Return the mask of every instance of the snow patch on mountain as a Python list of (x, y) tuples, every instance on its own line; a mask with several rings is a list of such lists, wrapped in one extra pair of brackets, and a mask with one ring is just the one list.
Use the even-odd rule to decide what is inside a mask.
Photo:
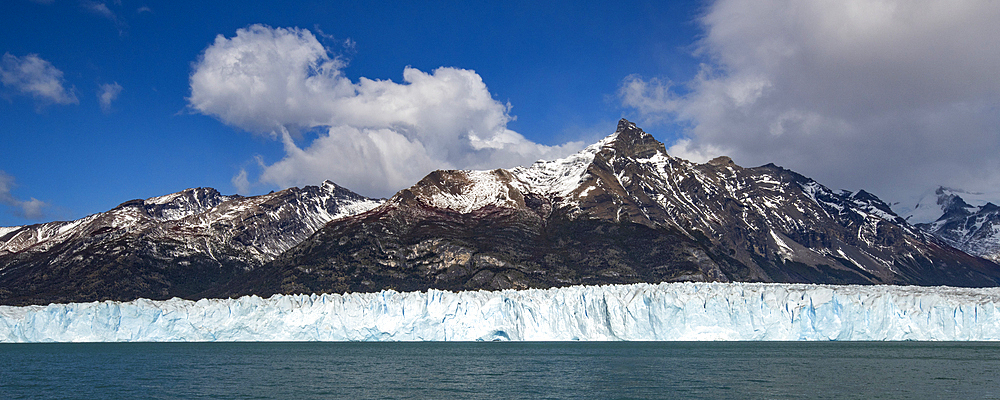
[(437, 191), (431, 194), (430, 204), (436, 207), (450, 209), (465, 214), (489, 205), (512, 208), (517, 206), (517, 201), (511, 197), (509, 180), (509, 176), (501, 170), (486, 171), (466, 170), (457, 172), (465, 181), (457, 185), (457, 191), (443, 190)]
[(327, 211), (323, 209), (316, 208), (317, 214), (323, 216), (316, 219), (323, 221), (322, 224), (338, 219), (363, 213), (375, 208), (384, 202), (380, 200), (372, 199), (366, 199), (351, 201), (346, 201), (341, 204), (336, 213), (331, 213), (327, 212), (323, 213), (319, 211)]
[(226, 341), (428, 341), (517, 340), (540, 341), (587, 340), (592, 341), (627, 340), (1000, 340), (1000, 288), (978, 289), (943, 287), (853, 286), (741, 283), (667, 283), (600, 286), (578, 286), (544, 290), (452, 292), (443, 291), (302, 295), (276, 295), (267, 299), (254, 296), (222, 299), (76, 303), (20, 307), (0, 306), (0, 342)]
[(22, 228), (22, 226), (16, 226), (12, 227), (0, 227), (0, 238), (1, 238), (9, 233), (16, 231)]
[(520, 184), (519, 189), (523, 192), (550, 195), (571, 201), (573, 192), (579, 188), (585, 176), (588, 168), (599, 151), (616, 140), (618, 134), (612, 134), (578, 152), (565, 158), (548, 161), (538, 161), (527, 167), (516, 167), (510, 170), (511, 174), (515, 176)]

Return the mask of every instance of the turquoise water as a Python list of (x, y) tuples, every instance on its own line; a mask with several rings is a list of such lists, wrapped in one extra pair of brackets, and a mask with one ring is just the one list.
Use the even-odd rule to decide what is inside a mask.
[(877, 342), (680, 342), (486, 343), (120, 343), (98, 344), (0, 344), (0, 399), (136, 399), (316, 399), (339, 398), (700, 398), (832, 398), (885, 399), (908, 398), (1000, 398), (1000, 343)]

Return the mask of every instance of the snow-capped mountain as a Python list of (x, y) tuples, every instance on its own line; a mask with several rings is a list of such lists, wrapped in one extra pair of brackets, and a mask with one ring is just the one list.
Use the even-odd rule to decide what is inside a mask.
[(331, 222), (302, 243), (225, 289), (221, 295), (291, 293), (445, 289), (498, 289), (666, 281), (737, 281), (994, 286), (1000, 283), (1000, 265), (970, 256), (920, 232), (894, 213), (889, 206), (868, 192), (835, 192), (806, 177), (772, 164), (754, 168), (741, 168), (725, 156), (700, 165), (669, 156), (662, 143), (624, 119), (614, 134), (570, 157), (507, 170), (477, 171), (436, 171), (369, 212)]
[(949, 244), (970, 254), (1000, 262), (1000, 207), (992, 202), (1000, 196), (980, 193), (972, 193), (951, 188), (939, 187), (932, 195), (924, 197), (915, 208), (913, 214), (906, 219), (923, 231), (939, 238)]
[[(834, 191), (809, 178), (771, 164), (753, 168), (741, 167), (725, 156), (700, 165), (668, 155), (662, 143), (624, 119), (613, 134), (574, 155), (523, 167), (485, 171), (436, 171), (385, 201), (365, 198), (327, 181), (322, 187), (295, 188), (256, 197), (224, 196), (212, 189), (191, 189), (165, 196), (126, 202), (110, 211), (78, 220), (0, 229), (0, 304), (40, 304), (76, 301), (222, 297), (249, 294), (400, 291), (529, 288), (684, 281), (1000, 286), (1000, 265), (959, 250), (911, 225), (869, 192)], [(969, 219), (993, 209), (985, 206), (974, 210), (954, 200), (945, 215), (964, 215), (966, 227), (982, 228), (987, 223), (968, 225)]]
[(293, 188), (254, 197), (226, 196), (211, 188), (196, 188), (149, 199), (128, 201), (107, 212), (92, 215), (78, 220), (0, 229), (0, 302), (8, 304), (42, 301), (84, 301), (116, 299), (188, 297), (230, 280), (247, 270), (260, 266), (303, 240), (331, 220), (366, 211), (379, 205), (381, 201), (361, 196), (328, 181), (317, 187)]

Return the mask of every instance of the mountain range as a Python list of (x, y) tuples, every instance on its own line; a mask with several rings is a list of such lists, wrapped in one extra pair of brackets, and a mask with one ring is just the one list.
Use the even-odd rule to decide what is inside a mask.
[(624, 119), (613, 134), (572, 156), (522, 167), (484, 171), (438, 170), (386, 200), (365, 198), (327, 181), (322, 187), (295, 188), (255, 197), (224, 196), (212, 189), (191, 189), (162, 197), (126, 202), (110, 211), (78, 220), (0, 229), (0, 303), (10, 304), (181, 297), (229, 297), (250, 294), (397, 291), (436, 289), (456, 290), (536, 288), (645, 282), (722, 281), (977, 286), (1000, 286), (1000, 267), (994, 261), (957, 249), (959, 242), (938, 234), (932, 226), (912, 225), (872, 193), (834, 191), (813, 180), (772, 164), (747, 169), (722, 156), (701, 165), (668, 155), (663, 144)]

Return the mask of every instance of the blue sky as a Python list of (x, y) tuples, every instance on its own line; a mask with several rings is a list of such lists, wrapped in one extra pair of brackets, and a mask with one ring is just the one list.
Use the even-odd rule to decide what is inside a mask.
[(368, 196), (388, 196), (435, 168), (495, 168), (565, 155), (612, 132), (619, 117), (635, 120), (679, 156), (698, 161), (726, 153), (744, 167), (774, 162), (813, 177), (834, 188), (866, 189), (889, 199), (910, 199), (941, 184), (985, 191), (1000, 185), (996, 70), (1000, 67), (995, 22), (1000, 16), (996, 3), (986, 2), (803, 2), (726, 0), (677, 2), (440, 2), (407, 5), (394, 2), (294, 2), (148, 1), (8, 0), (0, 14), (0, 73), (0, 227), (83, 217), (134, 198), (145, 198), (200, 186), (249, 195), (330, 179)]
[[(254, 24), (308, 29), (334, 53), (349, 61), (343, 72), (352, 79), (366, 78), (399, 81), (406, 66), (429, 72), (441, 66), (475, 70), (497, 100), (512, 105), (510, 113), (518, 118), (507, 126), (536, 142), (547, 144), (586, 139), (609, 133), (625, 109), (613, 98), (623, 77), (635, 73), (654, 75), (664, 70), (693, 76), (696, 64), (688, 49), (696, 32), (694, 17), (700, 4), (682, 2), (664, 7), (642, 4), (617, 5), (546, 2), (506, 3), (484, 7), (465, 2), (401, 5), (396, 2), (245, 2), (234, 8), (231, 2), (125, 1), (100, 3), (56, 0), (48, 4), (23, 0), (4, 1), (0, 27), (0, 52), (18, 57), (35, 54), (62, 72), (63, 85), (76, 96), (77, 103), (53, 104), (5, 86), (0, 99), (0, 169), (14, 179), (12, 194), (23, 201), (35, 198), (52, 205), (44, 217), (73, 218), (105, 210), (129, 199), (150, 197), (197, 186), (214, 187), (227, 194), (238, 191), (230, 181), (243, 167), (253, 167), (255, 155), (270, 163), (283, 157), (280, 142), (247, 133), (189, 109), (191, 66), (218, 35), (233, 37), (237, 30)], [(104, 113), (97, 95), (101, 85), (116, 83), (123, 88)], [(9, 206), (0, 215), (0, 226), (30, 223)], [(248, 195), (280, 188), (274, 185), (259, 185)], [(111, 15), (93, 10), (102, 4)]]

